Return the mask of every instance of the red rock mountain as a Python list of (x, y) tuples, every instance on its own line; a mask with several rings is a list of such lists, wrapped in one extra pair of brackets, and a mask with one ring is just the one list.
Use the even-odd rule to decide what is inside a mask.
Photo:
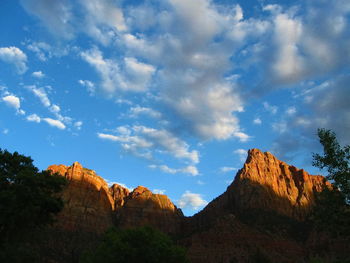
[(326, 185), (330, 186), (330, 184), (325, 182), (325, 178), (322, 176), (309, 174), (305, 171), (289, 165), (277, 159), (269, 152), (264, 153), (257, 149), (248, 150), (248, 157), (243, 167), (236, 176), (234, 181), (227, 190), (230, 194), (232, 201), (238, 210), (254, 208), (273, 211), (280, 214), (297, 219), (303, 219), (309, 213), (310, 209), (314, 204), (315, 193), (321, 191)]
[(224, 193), (208, 204), (201, 212), (186, 220), (184, 231), (188, 237), (184, 239), (183, 244), (189, 248), (188, 253), (193, 262), (205, 262), (209, 263), (224, 262), (261, 262), (254, 256), (262, 254), (272, 262), (301, 262), (310, 252), (300, 239), (306, 239), (307, 232), (303, 220), (308, 214), (315, 201), (315, 193), (330, 185), (324, 177), (311, 175), (302, 170), (278, 160), (269, 152), (264, 153), (257, 149), (248, 150), (248, 156), (243, 168), (239, 170), (233, 182)]
[(256, 149), (248, 151), (248, 157), (243, 167), (237, 174), (233, 182), (224, 193), (212, 201), (199, 213), (191, 217), (184, 217), (181, 211), (164, 195), (154, 194), (145, 187), (139, 186), (130, 193), (128, 189), (116, 184), (109, 188), (106, 182), (93, 171), (82, 167), (79, 163), (75, 162), (72, 166), (56, 165), (47, 168), (67, 178), (69, 183), (62, 195), (66, 203), (64, 208), (58, 217), (58, 226), (67, 230), (81, 229), (85, 231), (100, 233), (114, 225), (121, 227), (131, 227), (145, 225), (151, 225), (165, 232), (182, 236), (181, 243), (187, 247), (190, 259), (192, 263), (201, 262), (213, 263), (220, 262), (254, 262), (252, 255), (263, 253), (273, 262), (297, 262), (308, 254), (307, 248), (292, 235), (297, 234), (303, 224), (303, 220), (308, 214), (315, 201), (315, 193), (320, 191), (325, 187), (330, 187), (329, 183), (325, 182), (324, 177), (311, 175), (301, 169), (296, 168), (276, 159), (271, 153), (264, 153)]
[(180, 224), (179, 220), (184, 217), (181, 211), (174, 205), (166, 195), (154, 194), (145, 187), (140, 186), (136, 188), (130, 193), (129, 190), (117, 184), (108, 187), (108, 184), (92, 170), (84, 168), (76, 161), (72, 166), (58, 165), (53, 165), (47, 168), (51, 171), (67, 178), (69, 182), (67, 187), (62, 193), (65, 204), (64, 208), (58, 216), (57, 224), (64, 229), (73, 231), (80, 230), (92, 232), (101, 233), (110, 227), (116, 224), (122, 227), (128, 227), (146, 225), (151, 225), (165, 232), (170, 233), (175, 232)]

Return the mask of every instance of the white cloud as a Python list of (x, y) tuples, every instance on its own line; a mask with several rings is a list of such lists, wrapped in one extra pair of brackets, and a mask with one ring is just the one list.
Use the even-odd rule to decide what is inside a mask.
[(225, 167), (221, 167), (220, 170), (222, 173), (228, 173), (226, 172), (236, 171), (237, 169), (238, 168), (223, 166)]
[(30, 86), (27, 86), (28, 89), (37, 97), (38, 97), (42, 104), (46, 107), (50, 107), (51, 105), (50, 99), (49, 99), (47, 94), (44, 88), (38, 88), (34, 85)]
[(52, 104), (50, 108), (50, 111), (54, 113), (59, 113), (61, 109), (60, 108), (58, 105), (54, 104)]
[(208, 204), (209, 203), (205, 200), (204, 200), (200, 194), (192, 193), (190, 191), (186, 191), (181, 197), (177, 204), (182, 209), (188, 209), (197, 210), (202, 207)]
[(46, 77), (45, 76), (45, 74), (41, 71), (35, 71), (37, 72), (33, 72), (32, 75), (33, 77), (41, 79), (40, 78)]
[(290, 107), (286, 109), (286, 114), (290, 116), (295, 114), (296, 113), (296, 109), (293, 105), (293, 107)]
[(252, 137), (242, 132), (235, 132), (233, 135), (238, 138), (241, 142), (246, 142)]
[(262, 124), (262, 120), (259, 118), (255, 118), (253, 121), (254, 124), (257, 125), (261, 125)]
[(50, 126), (55, 127), (59, 129), (63, 130), (67, 127), (59, 120), (57, 120), (49, 118), (42, 118), (43, 121), (47, 122)]
[(302, 26), (301, 22), (297, 19), (290, 17), (286, 14), (278, 14), (275, 19), (275, 40), (278, 48), (276, 57), (272, 69), (276, 74), (278, 78), (284, 81), (291, 82), (298, 80), (304, 71), (304, 63), (302, 58), (299, 54), (298, 45), (302, 32)]
[(73, 37), (73, 28), (70, 22), (72, 19), (71, 8), (70, 1), (66, 0), (58, 1), (52, 1), (48, 2), (47, 0), (21, 0), (20, 2), (26, 11), (42, 20), (44, 26), (46, 26), (50, 32), (58, 36), (63, 37), (69, 39)]
[(245, 160), (247, 156), (247, 150), (242, 149), (238, 149), (233, 152), (233, 153), (238, 155), (238, 156), (240, 160), (241, 161), (245, 161)]
[(267, 102), (263, 102), (263, 105), (264, 109), (274, 115), (277, 113), (278, 109), (278, 107), (274, 105), (271, 105)]
[(27, 57), (25, 53), (17, 47), (12, 46), (10, 47), (1, 47), (0, 50), (0, 60), (1, 60), (7, 63), (13, 64), (16, 68), (18, 73), (21, 74), (25, 73), (27, 71), (27, 67), (26, 63), (27, 61)]
[(31, 122), (35, 122), (39, 123), (41, 122), (41, 118), (36, 114), (32, 114), (28, 116), (27, 117), (26, 119)]
[(17, 110), (21, 109), (20, 108), (20, 99), (17, 97), (13, 95), (7, 95), (9, 96), (5, 96), (2, 98), (2, 102), (3, 100), (7, 105), (16, 109)]
[(86, 88), (88, 92), (91, 96), (95, 94), (96, 88), (93, 82), (92, 82), (88, 80), (79, 80), (78, 83), (83, 86), (86, 87)]
[(153, 193), (158, 194), (165, 194), (166, 190), (160, 189), (153, 189)]
[(162, 116), (161, 113), (153, 109), (146, 107), (142, 107), (137, 105), (137, 106), (130, 108), (129, 112), (128, 117), (134, 118), (138, 118), (140, 115), (144, 115), (149, 116), (153, 118), (159, 119)]
[(85, 25), (84, 30), (86, 30), (87, 34), (94, 38), (100, 42), (105, 45), (109, 44), (112, 39), (116, 36), (119, 31), (123, 31), (127, 30), (122, 9), (117, 6), (115, 1), (105, 0), (90, 0), (88, 1), (80, 0), (80, 4), (84, 7), (85, 21)]
[(104, 58), (102, 52), (96, 47), (87, 51), (81, 52), (81, 57), (94, 68), (99, 75), (101, 79), (101, 84), (102, 88), (106, 93), (110, 95), (115, 95), (116, 90), (125, 91), (141, 92), (147, 90), (150, 80), (156, 69), (152, 66), (138, 61), (134, 58), (125, 58), (124, 63), (120, 64), (115, 60), (109, 59)]
[(45, 42), (41, 42), (27, 41), (26, 44), (26, 48), (31, 51), (35, 53), (38, 59), (45, 62), (49, 59), (53, 58), (54, 57), (60, 57), (64, 56), (68, 54), (71, 48), (69, 45), (59, 46), (52, 46)]
[(167, 165), (149, 165), (149, 168), (154, 169), (158, 169), (165, 173), (175, 174), (180, 173), (186, 174), (194, 176), (196, 176), (199, 174), (198, 169), (194, 166), (188, 166), (181, 168), (176, 169), (168, 167)]
[(134, 126), (133, 129), (136, 133), (141, 135), (147, 140), (151, 141), (154, 146), (162, 150), (164, 150), (175, 157), (179, 159), (184, 159), (190, 161), (194, 163), (199, 163), (199, 152), (194, 150), (190, 151), (189, 149), (189, 145), (185, 142), (178, 138), (176, 136), (165, 130), (158, 130), (153, 128), (149, 128), (144, 126)]
[[(142, 126), (134, 126), (130, 128), (125, 126), (122, 126), (117, 128), (118, 135), (114, 135), (102, 133), (98, 133), (98, 137), (104, 139), (115, 141), (120, 143), (124, 150), (136, 155), (149, 158), (153, 156), (152, 152), (155, 151), (159, 153), (166, 153), (178, 159), (193, 163), (199, 163), (199, 155), (198, 151), (194, 150), (191, 151), (188, 144), (175, 136), (171, 133), (165, 130), (159, 130)], [(195, 174), (195, 170), (187, 170)]]
[(9, 133), (9, 129), (3, 129), (2, 132), (5, 136), (6, 135)]
[(82, 121), (77, 121), (74, 123), (74, 127), (75, 127), (79, 130), (81, 130), (83, 123)]

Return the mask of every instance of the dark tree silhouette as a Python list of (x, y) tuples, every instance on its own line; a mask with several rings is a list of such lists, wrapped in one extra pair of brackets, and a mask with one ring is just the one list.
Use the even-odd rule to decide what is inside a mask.
[(100, 262), (109, 263), (125, 263), (123, 262), (135, 263), (141, 262), (148, 263), (185, 263), (189, 262), (186, 258), (184, 249), (175, 245), (171, 239), (166, 235), (150, 227), (141, 227), (137, 228), (121, 230), (113, 228), (107, 231), (101, 243), (95, 251), (86, 254), (80, 262), (87, 263), (96, 263)]
[(349, 204), (350, 198), (350, 146), (348, 145), (341, 147), (337, 140), (335, 133), (330, 130), (322, 129), (318, 129), (318, 135), (324, 151), (323, 155), (313, 153), (313, 165), (321, 169), (327, 169), (328, 175), (325, 177), (333, 184), (333, 188), (326, 187), (322, 192), (317, 195), (317, 201), (312, 216), (312, 220), (315, 222), (318, 229), (330, 232), (335, 236), (350, 237), (350, 208)]
[(328, 174), (326, 178), (332, 182), (334, 186), (336, 186), (344, 196), (344, 197), (348, 204), (350, 200), (350, 145), (348, 145), (341, 147), (336, 138), (336, 134), (330, 130), (322, 129), (318, 129), (318, 135), (321, 143), (323, 147), (324, 154), (322, 155), (313, 153), (313, 165), (322, 169), (327, 168)]
[[(28, 243), (28, 236), (39, 228), (53, 222), (55, 216), (63, 207), (63, 200), (57, 195), (66, 183), (66, 179), (60, 176), (54, 175), (47, 171), (40, 171), (33, 164), (33, 160), (29, 157), (24, 156), (15, 152), (13, 154), (5, 150), (0, 150), (0, 252), (0, 262), (5, 256), (8, 262), (16, 262), (16, 253), (19, 257), (21, 244)], [(13, 255), (15, 258), (9, 259), (11, 253), (15, 246), (17, 250)]]

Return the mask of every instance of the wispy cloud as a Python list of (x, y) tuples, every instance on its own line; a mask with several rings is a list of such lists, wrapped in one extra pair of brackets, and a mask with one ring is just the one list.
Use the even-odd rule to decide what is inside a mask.
[(149, 165), (149, 168), (154, 169), (158, 169), (165, 173), (175, 174), (180, 173), (186, 174), (194, 176), (197, 176), (199, 173), (198, 169), (194, 166), (193, 165), (184, 167), (182, 168), (171, 168), (166, 165)]
[(174, 157), (178, 159), (188, 161), (195, 164), (199, 162), (199, 152), (195, 150), (189, 150), (190, 146), (185, 142), (178, 138), (173, 134), (165, 130), (160, 130), (143, 126), (138, 126), (128, 127), (122, 126), (117, 128), (118, 135), (115, 135), (103, 133), (98, 133), (98, 137), (104, 139), (115, 141), (120, 143), (124, 150), (130, 151), (133, 153), (145, 154), (148, 153), (147, 157), (148, 156), (153, 156), (152, 152), (154, 151), (163, 152), (169, 154)]

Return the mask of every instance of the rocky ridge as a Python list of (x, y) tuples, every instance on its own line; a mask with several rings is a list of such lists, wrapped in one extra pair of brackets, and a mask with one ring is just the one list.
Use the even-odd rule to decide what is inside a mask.
[(126, 188), (117, 184), (113, 184), (110, 188), (105, 180), (96, 174), (95, 171), (85, 168), (76, 161), (72, 166), (58, 165), (52, 165), (47, 168), (51, 171), (67, 178), (69, 183), (62, 193), (62, 197), (65, 203), (63, 210), (59, 214), (57, 220), (57, 225), (67, 230), (76, 231), (85, 231), (101, 233), (110, 227), (116, 225), (123, 227), (128, 227), (145, 225), (149, 224), (165, 232), (170, 233), (176, 231), (179, 224), (179, 220), (183, 217), (182, 211), (174, 205), (166, 195), (154, 194), (147, 188), (140, 186), (136, 188), (131, 192)]
[(72, 166), (56, 165), (51, 166), (47, 169), (66, 177), (70, 181), (67, 187), (63, 192), (63, 198), (67, 204), (59, 215), (57, 225), (64, 229), (76, 231), (78, 229), (97, 233), (101, 233), (111, 226), (130, 227), (150, 225), (163, 231), (180, 237), (180, 243), (187, 247), (190, 260), (194, 263), (205, 262), (211, 263), (222, 262), (255, 262), (254, 256), (262, 253), (273, 262), (297, 262), (309, 254), (308, 248), (303, 245), (307, 241), (294, 236), (293, 232), (302, 231), (303, 222), (315, 202), (315, 194), (325, 187), (331, 187), (324, 177), (311, 175), (302, 170), (278, 160), (269, 152), (264, 153), (257, 149), (250, 149), (243, 168), (239, 170), (233, 182), (224, 193), (209, 203), (202, 211), (191, 217), (184, 217), (181, 210), (176, 207), (166, 195), (155, 194), (145, 187), (140, 186), (131, 191), (117, 184), (108, 187), (107, 183), (93, 171), (82, 167), (79, 163), (75, 162)]

